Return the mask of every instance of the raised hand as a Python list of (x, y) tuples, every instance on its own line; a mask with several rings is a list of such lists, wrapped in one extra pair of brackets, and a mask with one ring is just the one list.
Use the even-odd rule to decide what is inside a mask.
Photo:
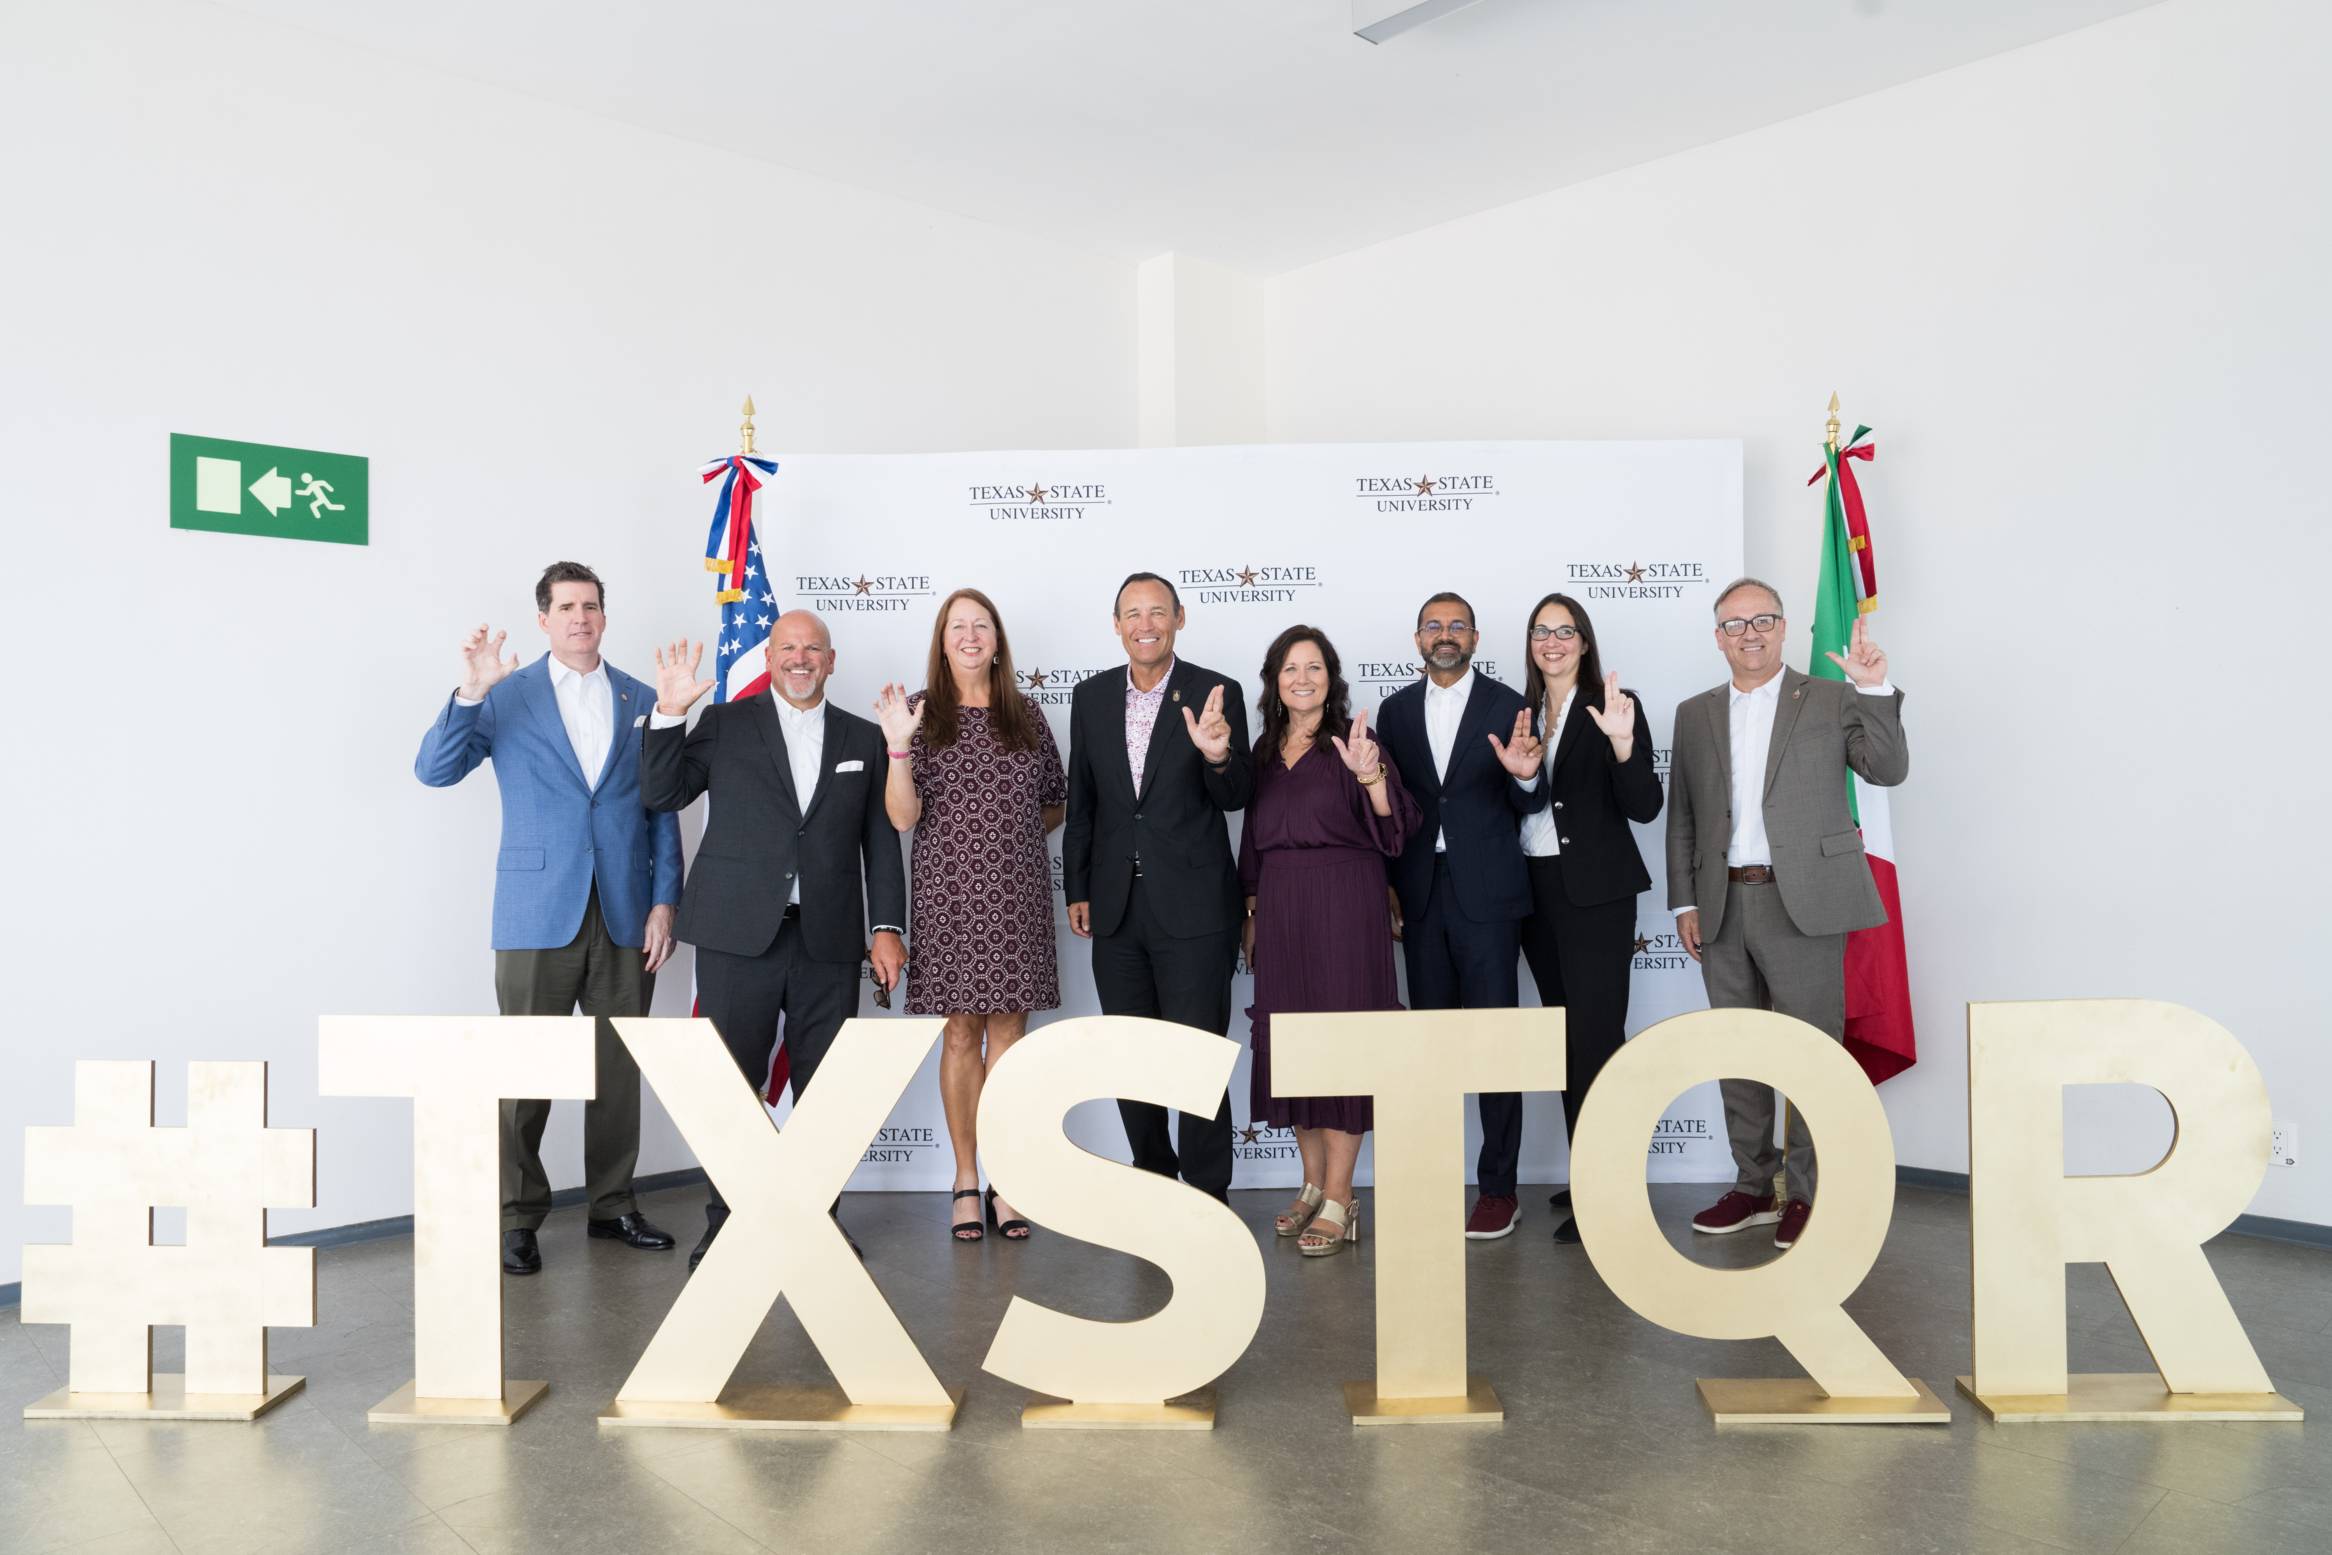
[(489, 639), (487, 626), (481, 624), (465, 637), (461, 649), (465, 675), (459, 693), (466, 701), (481, 700), (491, 688), (519, 667), (515, 656), (506, 662), (500, 656), (507, 632), (494, 632)]
[(1527, 708), (1518, 712), (1508, 741), (1501, 741), (1494, 732), (1488, 736), (1500, 764), (1512, 777), (1525, 784), (1537, 781), (1544, 755), (1544, 742), (1531, 731), (1531, 713)]
[(1230, 725), (1223, 712), (1224, 687), (1219, 682), (1209, 694), (1202, 714), (1194, 715), (1187, 706), (1183, 708), (1183, 715), (1190, 738), (1203, 759), (1211, 765), (1220, 765), (1228, 759), (1231, 735)]
[(1825, 655), (1841, 667), (1848, 679), (1858, 686), (1873, 687), (1884, 684), (1887, 679), (1887, 659), (1885, 653), (1868, 635), (1865, 617), (1858, 615), (1853, 623), (1847, 655), (1843, 657), (1833, 652)]
[(875, 705), (879, 723), (885, 735), (888, 749), (893, 752), (909, 750), (915, 733), (921, 723), (926, 702), (910, 706), (909, 696), (904, 686), (886, 682)]
[(1371, 781), (1381, 768), (1381, 747), (1369, 735), (1367, 727), (1368, 710), (1364, 707), (1355, 713), (1347, 736), (1340, 737), (1332, 736), (1332, 744), (1348, 769), (1363, 782)]
[(668, 716), (681, 715), (714, 686), (714, 681), (696, 679), (704, 648), (702, 643), (690, 644), (685, 638), (656, 651), (658, 694), (657, 711)]
[(1603, 701), (1600, 707), (1590, 705), (1587, 711), (1600, 730), (1608, 737), (1618, 759), (1625, 762), (1632, 753), (1636, 714), (1634, 700), (1621, 689), (1619, 675), (1615, 672), (1605, 676)]

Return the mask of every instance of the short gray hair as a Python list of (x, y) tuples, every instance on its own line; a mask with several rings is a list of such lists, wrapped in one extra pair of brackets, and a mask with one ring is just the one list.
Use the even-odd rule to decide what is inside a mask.
[(1755, 576), (1742, 576), (1725, 586), (1716, 597), (1712, 609), (1712, 614), (1721, 620), (1723, 604), (1732, 594), (1746, 588), (1755, 588), (1764, 591), (1774, 600), (1776, 614), (1787, 615), (1778, 591), (1770, 584)]

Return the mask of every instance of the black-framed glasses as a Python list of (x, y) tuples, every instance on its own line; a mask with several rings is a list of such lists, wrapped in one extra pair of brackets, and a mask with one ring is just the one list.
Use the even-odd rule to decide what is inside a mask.
[(1439, 636), (1445, 633), (1454, 636), (1470, 635), (1474, 630), (1470, 622), (1461, 617), (1447, 622), (1435, 620), (1427, 620), (1421, 623), (1418, 629), (1419, 635)]
[(1543, 642), (1551, 638), (1556, 640), (1568, 642), (1577, 638), (1580, 634), (1576, 627), (1568, 624), (1549, 627), (1542, 624), (1535, 624), (1528, 630), (1531, 642)]
[(1739, 638), (1752, 627), (1762, 635), (1771, 633), (1785, 618), (1777, 613), (1760, 613), (1750, 618), (1729, 618), (1718, 623), (1718, 629), (1728, 637)]

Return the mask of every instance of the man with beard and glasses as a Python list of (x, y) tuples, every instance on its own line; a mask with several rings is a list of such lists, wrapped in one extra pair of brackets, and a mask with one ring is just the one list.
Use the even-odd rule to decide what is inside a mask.
[[(1478, 638), (1474, 611), (1461, 595), (1442, 591), (1419, 609), (1415, 639), (1423, 661), (1421, 679), (1384, 700), (1378, 734), (1424, 814), (1393, 866), (1392, 877), (1412, 1009), (1512, 1008), (1519, 1004), (1519, 928), (1533, 908), (1528, 871), (1520, 838), (1520, 821), (1548, 803), (1542, 747), (1523, 696), (1471, 667)], [(1478, 1196), (1465, 1226), (1468, 1239), (1497, 1239), (1512, 1232), (1519, 1212), (1516, 1181), (1522, 1120), (1521, 1095), (1507, 1092), (1478, 1097), (1483, 1136), (1477, 1167)]]

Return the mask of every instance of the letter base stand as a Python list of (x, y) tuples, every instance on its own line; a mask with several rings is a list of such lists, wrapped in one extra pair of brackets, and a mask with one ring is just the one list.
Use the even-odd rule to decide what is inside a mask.
[(368, 1411), (367, 1418), (372, 1424), (475, 1425), (509, 1425), (539, 1401), (547, 1390), (547, 1381), (504, 1381), (501, 1399), (417, 1396), (416, 1384), (408, 1383)]
[(1915, 1398), (1869, 1397), (1838, 1397), (1827, 1394), (1809, 1378), (1774, 1379), (1698, 1379), (1697, 1385), (1702, 1401), (1718, 1426), (1770, 1424), (1928, 1424), (1950, 1426), (1950, 1408), (1923, 1381), (1909, 1379), (1916, 1392)]
[(2173, 1393), (2156, 1373), (2078, 1374), (2069, 1376), (2067, 1393), (2052, 1395), (2011, 1395), (1978, 1393), (1972, 1376), (1957, 1377), (1957, 1389), (1994, 1422), (2001, 1425), (2041, 1422), (2140, 1422), (2161, 1423), (2247, 1421), (2302, 1421), (2303, 1407), (2276, 1393)]
[(1036, 1402), (1024, 1406), (1020, 1419), (1024, 1429), (1201, 1430), (1212, 1430), (1215, 1420), (1215, 1393), (1211, 1387), (1158, 1403), (1080, 1403), (1057, 1401)]
[(58, 1390), (24, 1407), (24, 1419), (117, 1419), (250, 1422), (304, 1388), (304, 1376), (269, 1374), (264, 1394), (187, 1394), (183, 1374), (154, 1374), (148, 1393), (75, 1393), (66, 1388)]
[(947, 1405), (854, 1403), (837, 1387), (804, 1385), (753, 1385), (727, 1390), (717, 1402), (616, 1399), (598, 1418), (601, 1429), (647, 1427), (749, 1430), (947, 1432), (964, 1397), (963, 1389), (949, 1389)]
[(1375, 1382), (1361, 1381), (1344, 1383), (1342, 1391), (1354, 1426), (1437, 1424), (1503, 1423), (1503, 1405), (1484, 1375), (1468, 1373), (1466, 1394), (1448, 1397), (1380, 1397)]

